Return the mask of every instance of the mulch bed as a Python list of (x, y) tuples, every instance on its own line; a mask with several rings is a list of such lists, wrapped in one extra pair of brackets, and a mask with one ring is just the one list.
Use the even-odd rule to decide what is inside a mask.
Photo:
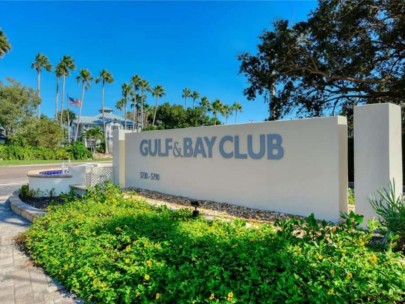
[[(273, 222), (278, 219), (281, 220), (291, 218), (303, 219), (304, 217), (300, 216), (266, 210), (262, 210), (235, 205), (223, 202), (217, 202), (205, 200), (198, 200), (199, 206), (198, 208), (203, 214), (211, 216), (235, 218), (242, 218), (249, 221), (256, 222)], [(194, 209), (191, 205), (191, 199), (189, 198), (166, 194), (154, 191), (134, 188), (127, 188), (125, 193), (129, 194), (132, 190), (141, 198), (145, 199), (150, 203), (155, 203), (159, 205), (163, 204), (177, 208), (185, 208)]]
[[(204, 214), (214, 216), (236, 218), (242, 218), (249, 221), (258, 222), (273, 222), (277, 220), (292, 218), (302, 219), (305, 217), (266, 210), (262, 210), (235, 205), (223, 202), (220, 203), (212, 201), (203, 200), (199, 200), (199, 210)], [(134, 189), (139, 199), (144, 199), (150, 203), (159, 205), (163, 204), (177, 208), (189, 208), (190, 210), (194, 209), (191, 205), (191, 201), (189, 198), (166, 194), (158, 192), (143, 189), (127, 188), (125, 192), (128, 194)], [(49, 205), (57, 205), (63, 203), (63, 200), (59, 197), (55, 197), (51, 198), (47, 197), (42, 197), (38, 198), (26, 198), (21, 200), (34, 207), (39, 209), (46, 210)], [(354, 206), (349, 205), (349, 211), (354, 209)]]
[(25, 203), (35, 208), (43, 210), (46, 210), (48, 206), (53, 205), (57, 205), (62, 204), (63, 200), (59, 197), (51, 197), (53, 198), (47, 197), (39, 197), (23, 198), (19, 198)]

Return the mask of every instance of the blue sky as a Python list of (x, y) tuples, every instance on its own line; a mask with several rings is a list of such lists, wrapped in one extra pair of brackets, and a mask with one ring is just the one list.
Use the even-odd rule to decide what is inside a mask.
[[(115, 104), (121, 97), (121, 84), (129, 81), (132, 75), (138, 74), (153, 86), (159, 84), (165, 88), (166, 96), (160, 99), (160, 103), (166, 102), (184, 104), (181, 96), (183, 87), (197, 90), (201, 96), (207, 96), (211, 102), (218, 97), (223, 103), (230, 104), (238, 100), (243, 106), (243, 112), (238, 115), (238, 122), (263, 121), (268, 115), (267, 105), (260, 96), (255, 101), (247, 101), (243, 94), (243, 90), (247, 85), (245, 77), (239, 74), (239, 63), (237, 55), (245, 51), (255, 53), (260, 34), (266, 29), (271, 29), (272, 22), (281, 18), (296, 22), (306, 19), (308, 13), (316, 7), (316, 1), (219, 2), (211, 1), (202, 2), (190, 1), (173, 2), (169, 1), (157, 2), (81, 2), (0, 2), (0, 26), (6, 34), (12, 46), (12, 50), (0, 60), (0, 80), (5, 81), (6, 77), (14, 78), (26, 85), (36, 88), (36, 73), (30, 67), (38, 51), (48, 56), (52, 64), (56, 65), (63, 55), (71, 55), (75, 60), (77, 69), (67, 80), (67, 91), (71, 97), (80, 97), (81, 88), (75, 79), (80, 68), (88, 68), (95, 77), (103, 69), (110, 70), (116, 81), (106, 87), (105, 94), (106, 106), (116, 109)], [(43, 101), (40, 112), (52, 117), (55, 109), (55, 94), (56, 80), (53, 73), (43, 72), (41, 76), (41, 94)], [(82, 115), (91, 115), (101, 108), (101, 84), (95, 84), (86, 92)], [(154, 104), (152, 97), (148, 95), (148, 102)]]

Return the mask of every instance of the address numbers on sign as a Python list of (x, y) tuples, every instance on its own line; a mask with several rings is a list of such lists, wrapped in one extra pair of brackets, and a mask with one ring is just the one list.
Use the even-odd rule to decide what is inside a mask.
[(146, 179), (154, 181), (159, 181), (160, 179), (160, 174), (156, 173), (140, 172), (140, 178), (142, 179)]

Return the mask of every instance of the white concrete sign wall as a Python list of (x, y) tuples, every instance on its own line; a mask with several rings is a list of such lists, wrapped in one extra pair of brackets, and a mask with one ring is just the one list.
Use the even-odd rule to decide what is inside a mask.
[(122, 130), (116, 129), (118, 130), (113, 130), (113, 148), (112, 152), (113, 158), (113, 182), (118, 185), (125, 187), (125, 134), (132, 132), (127, 130)]
[(381, 190), (388, 187), (389, 182), (395, 182), (397, 196), (402, 194), (403, 177), (402, 174), (402, 154), (401, 107), (393, 104), (386, 103), (354, 107), (354, 147), (355, 199), (356, 213), (360, 214), (365, 216), (363, 226), (366, 226), (368, 220), (377, 216), (369, 201), (370, 196), (377, 194), (377, 190)]
[(193, 128), (125, 134), (125, 166), (126, 186), (147, 189), (197, 199), (231, 203), (255, 208), (307, 216), (313, 212), (319, 218), (337, 222), (340, 211), (347, 212), (347, 123), (344, 117), (322, 118), (222, 126)]

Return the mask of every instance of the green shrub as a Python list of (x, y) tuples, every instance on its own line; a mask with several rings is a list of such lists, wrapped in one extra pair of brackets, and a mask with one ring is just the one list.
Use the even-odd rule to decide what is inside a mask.
[(172, 211), (165, 207), (153, 207), (143, 202), (124, 198), (120, 190), (106, 183), (103, 188), (95, 188), (79, 199), (71, 195), (63, 205), (52, 207), (46, 215), (36, 220), (25, 234), (26, 245), (36, 263), (42, 265), (49, 274), (89, 303), (356, 303), (360, 302), (377, 303), (394, 303), (403, 299), (405, 287), (405, 270), (403, 256), (399, 253), (375, 251), (366, 245), (373, 236), (368, 232), (355, 229), (363, 218), (352, 213), (345, 217), (345, 223), (336, 227), (317, 221), (312, 214), (307, 220), (290, 219), (276, 222), (276, 229), (269, 225), (248, 226), (240, 219), (232, 222), (208, 221), (200, 217), (193, 219), (189, 210)]
[(73, 156), (64, 148), (59, 148), (55, 150), (55, 159), (60, 160), (64, 160), (73, 159)]
[(65, 149), (72, 155), (72, 159), (81, 159), (79, 160), (88, 159), (92, 159), (92, 155), (91, 153), (86, 147), (83, 142), (77, 141), (78, 142), (74, 142)]
[(49, 149), (44, 147), (36, 147), (31, 149), (33, 152), (32, 159), (37, 159), (50, 160), (57, 159), (55, 154), (54, 150)]
[(24, 147), (15, 145), (11, 145), (9, 146), (8, 147), (8, 158), (10, 159), (25, 160), (29, 159), (33, 159), (33, 149), (28, 147)]
[(149, 131), (160, 130), (164, 130), (164, 127), (160, 125), (158, 126), (154, 126), (150, 125), (148, 126), (143, 128), (142, 131)]
[(0, 145), (0, 159), (5, 160), (9, 159), (8, 158), (8, 151), (7, 146), (3, 145)]
[(387, 234), (386, 235), (388, 240), (393, 238), (392, 234), (398, 236), (394, 239), (398, 239), (398, 248), (401, 250), (405, 250), (405, 203), (403, 195), (397, 197), (395, 190), (395, 183), (390, 182), (387, 188), (386, 188), (381, 191), (377, 191), (377, 195), (375, 195), (370, 198), (370, 202), (379, 217), (380, 224), (385, 228)]
[(9, 145), (0, 146), (0, 158), (6, 160), (60, 160), (75, 159), (82, 160), (91, 159), (92, 155), (90, 151), (86, 148), (82, 142), (77, 142), (65, 148), (52, 149), (40, 146), (39, 147), (23, 146), (13, 144)]
[(27, 183), (26, 185), (22, 185), (20, 189), (19, 196), (20, 198), (24, 200), (24, 199), (31, 198), (34, 196), (34, 192), (33, 191), (29, 189), (29, 185)]

